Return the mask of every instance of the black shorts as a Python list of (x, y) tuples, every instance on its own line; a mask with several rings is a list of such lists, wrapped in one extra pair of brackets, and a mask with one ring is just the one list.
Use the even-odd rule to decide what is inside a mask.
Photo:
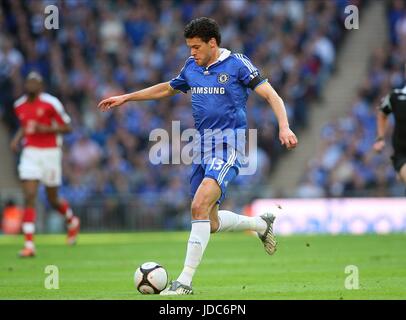
[(399, 173), (402, 167), (402, 166), (406, 164), (406, 153), (405, 151), (399, 152), (395, 151), (391, 158), (393, 165), (394, 169)]

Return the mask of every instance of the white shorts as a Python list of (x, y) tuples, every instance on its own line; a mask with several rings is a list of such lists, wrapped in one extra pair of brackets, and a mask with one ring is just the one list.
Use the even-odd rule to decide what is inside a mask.
[(38, 180), (48, 187), (53, 187), (60, 186), (62, 181), (62, 152), (60, 148), (47, 148), (25, 147), (22, 152), (18, 169), (20, 180)]

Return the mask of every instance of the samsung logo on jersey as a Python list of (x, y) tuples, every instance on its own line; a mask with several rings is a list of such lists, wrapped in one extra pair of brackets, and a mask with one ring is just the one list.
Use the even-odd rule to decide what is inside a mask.
[(192, 87), (191, 89), (191, 93), (194, 94), (225, 94), (225, 88), (223, 87)]

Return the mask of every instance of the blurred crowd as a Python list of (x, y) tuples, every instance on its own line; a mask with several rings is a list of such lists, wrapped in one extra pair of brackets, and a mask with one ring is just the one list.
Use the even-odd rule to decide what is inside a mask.
[[(167, 211), (178, 212), (189, 208), (189, 169), (182, 165), (152, 165), (148, 159), (150, 146), (149, 135), (154, 128), (164, 128), (171, 132), (171, 121), (180, 120), (182, 129), (193, 128), (189, 93), (158, 101), (132, 103), (108, 113), (100, 113), (96, 107), (100, 100), (109, 96), (137, 90), (176, 77), (189, 53), (183, 38), (184, 25), (197, 16), (208, 16), (216, 19), (221, 28), (222, 46), (247, 55), (284, 99), (291, 125), (296, 132), (306, 127), (310, 112), (308, 103), (319, 98), (325, 82), (334, 70), (336, 53), (343, 38), (344, 7), (349, 4), (362, 4), (361, 0), (287, 1), (249, 1), (245, 0), (205, 1), (157, 1), (125, 0), (109, 1), (73, 0), (54, 1), (48, 0), (23, 1), (3, 0), (0, 6), (0, 111), (11, 132), (15, 132), (18, 125), (12, 111), (13, 101), (23, 93), (23, 78), (30, 70), (38, 70), (45, 78), (47, 91), (60, 99), (73, 121), (73, 132), (64, 139), (63, 185), (60, 193), (74, 205), (80, 205), (94, 199), (130, 196), (141, 203), (163, 202)], [(274, 167), (283, 151), (279, 144), (276, 119), (268, 105), (253, 94), (248, 101), (249, 128), (258, 128), (259, 158), (257, 175), (238, 178), (235, 185), (239, 188), (263, 182)], [(59, 30), (44, 29), (44, 7), (53, 4), (59, 8)], [(357, 111), (363, 116), (369, 110), (361, 96)], [(325, 131), (338, 129), (342, 122), (330, 125)], [(372, 65), (379, 67), (381, 62), (378, 53)], [(326, 148), (340, 137), (326, 139)], [(374, 83), (365, 90), (377, 88), (381, 83)]]
[(390, 127), (387, 133), (386, 142), (386, 149), (380, 154), (375, 153), (372, 148), (376, 135), (376, 114), (382, 98), (394, 88), (399, 88), (405, 86), (406, 40), (406, 1), (402, 0), (387, 1), (388, 45), (377, 48), (371, 55), (367, 75), (359, 88), (352, 104), (346, 116), (327, 123), (324, 127), (321, 134), (322, 139), (318, 153), (308, 164), (301, 183), (295, 192), (298, 197), (313, 197), (370, 196), (404, 196), (404, 187), (397, 180), (390, 158), (393, 151), (391, 143), (391, 133), (393, 129), (393, 119), (391, 118)]

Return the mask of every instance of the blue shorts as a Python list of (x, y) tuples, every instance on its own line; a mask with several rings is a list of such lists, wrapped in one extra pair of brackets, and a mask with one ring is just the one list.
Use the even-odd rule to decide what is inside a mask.
[(204, 159), (201, 164), (193, 164), (192, 168), (192, 172), (190, 180), (191, 190), (191, 197), (193, 198), (203, 179), (207, 177), (214, 179), (220, 187), (221, 191), (221, 195), (217, 202), (219, 205), (224, 200), (226, 193), (227, 186), (238, 174), (241, 166), (235, 149), (229, 147), (220, 153), (214, 154)]

